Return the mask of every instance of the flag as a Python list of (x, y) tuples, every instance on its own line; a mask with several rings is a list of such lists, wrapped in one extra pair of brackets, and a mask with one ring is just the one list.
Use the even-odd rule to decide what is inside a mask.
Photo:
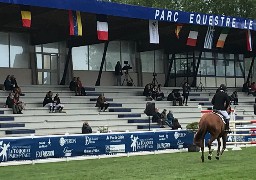
[(154, 20), (149, 20), (149, 31), (150, 39), (150, 43), (157, 44), (159, 44), (159, 38), (158, 25), (158, 21)]
[(183, 26), (184, 25), (177, 25), (175, 31), (176, 36), (179, 40), (179, 34)]
[(191, 29), (187, 40), (187, 45), (190, 46), (196, 46), (198, 34), (198, 31), (195, 29)]
[(248, 51), (252, 51), (252, 43), (251, 32), (252, 31), (248, 30), (246, 32), (246, 37), (247, 49)]
[(214, 28), (213, 26), (209, 26), (205, 37), (204, 48), (207, 49), (212, 49), (213, 40)]
[(221, 33), (218, 39), (216, 47), (219, 48), (223, 48), (227, 37), (228, 35), (229, 29), (228, 28), (224, 28), (221, 32)]
[(69, 10), (69, 17), (70, 31), (70, 35), (81, 36), (82, 36), (82, 27), (81, 16), (79, 11), (73, 11)]
[(97, 31), (98, 39), (101, 40), (108, 40), (108, 27), (107, 16), (97, 16)]
[(28, 10), (21, 10), (21, 14), (23, 27), (30, 28), (31, 26), (31, 12)]

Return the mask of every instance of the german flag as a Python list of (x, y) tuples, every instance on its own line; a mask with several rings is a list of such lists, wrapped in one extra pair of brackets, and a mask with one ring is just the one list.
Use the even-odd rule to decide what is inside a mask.
[(31, 26), (31, 11), (27, 10), (21, 10), (21, 14), (23, 27), (30, 28)]

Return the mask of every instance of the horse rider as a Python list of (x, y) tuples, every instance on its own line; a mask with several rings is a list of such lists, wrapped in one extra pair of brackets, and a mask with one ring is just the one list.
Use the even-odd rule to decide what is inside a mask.
[(230, 104), (230, 100), (228, 94), (227, 96), (226, 89), (227, 89), (225, 85), (223, 84), (221, 84), (219, 88), (213, 98), (211, 102), (214, 106), (213, 105), (213, 109), (220, 113), (224, 116), (225, 124), (226, 122), (225, 131), (229, 133), (230, 133), (229, 124), (230, 117), (227, 111), (228, 108)]

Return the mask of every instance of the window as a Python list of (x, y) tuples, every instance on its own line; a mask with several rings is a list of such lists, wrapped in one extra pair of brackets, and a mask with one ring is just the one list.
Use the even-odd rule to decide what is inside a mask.
[(141, 61), (142, 68), (142, 72), (154, 72), (154, 51), (149, 51), (145, 52), (142, 52), (140, 53)]
[(60, 43), (49, 43), (47, 44), (43, 44), (43, 52), (48, 53), (59, 53), (58, 44)]
[(200, 66), (198, 73), (199, 75), (201, 70), (201, 75), (207, 75), (211, 76), (215, 75), (215, 68), (214, 59), (210, 60), (203, 60), (202, 58)]
[(101, 63), (102, 59), (102, 57), (104, 49), (104, 44), (97, 44), (95, 45), (90, 45), (89, 48), (89, 70), (99, 70), (100, 68)]
[(109, 43), (106, 56), (106, 71), (113, 71), (115, 70), (115, 66), (118, 60), (119, 62), (120, 60), (120, 42), (118, 41), (113, 41)]
[(221, 60), (219, 59), (217, 60), (216, 61), (216, 76), (225, 76), (225, 65), (224, 67), (225, 63), (225, 60)]
[(29, 46), (29, 39), (28, 35), (24, 34), (12, 33), (10, 33), (10, 67), (17, 68), (29, 68), (30, 63)]
[(80, 47), (76, 47), (72, 48), (72, 53), (73, 69), (76, 70), (88, 70), (88, 63), (89, 65), (88, 58), (88, 46), (82, 46)]
[(121, 60), (122, 60), (121, 64), (124, 65), (124, 61), (128, 61), (128, 62), (132, 68), (132, 69), (128, 71), (136, 71), (135, 54), (135, 44), (134, 42), (126, 41), (121, 41)]
[(0, 32), (0, 55), (1, 53), (0, 67), (9, 67), (9, 48), (8, 33), (4, 33)]
[(158, 73), (163, 73), (164, 71), (164, 55), (163, 51), (157, 50), (155, 52), (155, 72)]

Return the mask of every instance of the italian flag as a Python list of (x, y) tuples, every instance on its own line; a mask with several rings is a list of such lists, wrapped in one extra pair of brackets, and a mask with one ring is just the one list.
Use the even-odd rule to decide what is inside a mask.
[(224, 28), (221, 32), (221, 33), (218, 39), (216, 46), (218, 48), (223, 48), (227, 37), (228, 35), (229, 29), (228, 28)]
[(246, 37), (247, 49), (248, 51), (252, 51), (252, 41), (251, 32), (252, 31), (248, 30), (246, 32)]
[(195, 29), (191, 29), (187, 40), (187, 45), (190, 46), (196, 46), (198, 34), (198, 31)]

